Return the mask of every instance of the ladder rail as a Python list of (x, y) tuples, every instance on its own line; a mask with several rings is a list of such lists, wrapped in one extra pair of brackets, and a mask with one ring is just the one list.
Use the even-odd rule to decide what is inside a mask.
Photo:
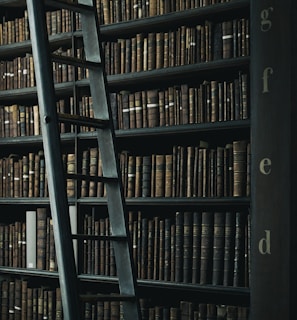
[[(97, 130), (97, 138), (102, 161), (103, 176), (120, 177), (116, 183), (106, 184), (106, 190), (109, 215), (111, 230), (111, 234), (115, 236), (123, 236), (129, 239), (125, 217), (125, 204), (120, 176), (121, 178), (118, 161), (115, 156), (116, 150), (114, 143), (115, 139), (112, 120), (111, 123), (112, 130)], [(113, 245), (115, 256), (119, 281), (120, 294), (136, 295), (136, 279), (131, 250), (128, 242), (114, 242)], [(111, 119), (111, 110), (106, 88), (106, 78), (103, 69), (93, 69), (89, 70), (90, 89), (93, 100), (93, 108), (95, 118), (106, 119)], [(84, 47), (89, 49), (85, 52), (87, 61), (103, 64), (102, 51), (100, 45), (99, 24), (96, 15), (92, 16), (88, 15), (83, 15), (81, 19), (83, 34)], [(125, 319), (137, 320), (141, 318), (139, 306), (135, 307), (138, 303), (138, 299), (133, 305), (130, 301), (123, 302), (124, 314), (129, 315)], [(85, 5), (93, 6), (93, 0), (79, 0), (78, 2)]]
[(27, 6), (31, 37), (33, 58), (34, 62), (41, 126), (43, 141), (43, 145), (48, 176), (48, 185), (50, 197), (50, 202), (55, 238), (56, 253), (59, 270), (59, 279), (60, 283), (64, 317), (67, 320), (79, 320), (81, 312), (79, 308), (78, 282), (76, 275), (75, 261), (73, 251), (70, 224), (70, 219), (68, 214), (61, 214), (69, 211), (65, 184), (60, 183), (61, 179), (64, 175), (60, 142), (60, 135), (58, 125), (56, 110), (55, 92), (53, 78), (49, 46), (46, 26), (45, 9), (43, 1), (37, 0), (27, 0)]

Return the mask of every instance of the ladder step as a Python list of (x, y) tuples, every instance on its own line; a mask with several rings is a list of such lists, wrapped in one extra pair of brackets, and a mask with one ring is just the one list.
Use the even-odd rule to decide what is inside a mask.
[(110, 120), (106, 120), (102, 119), (85, 117), (85, 116), (66, 114), (68, 113), (58, 113), (58, 118), (60, 122), (65, 122), (70, 123), (75, 125), (79, 125), (96, 128), (99, 129), (103, 129), (108, 128), (110, 124)]
[(63, 0), (46, 0), (45, 3), (47, 5), (51, 7), (62, 9), (66, 9), (70, 11), (77, 12), (84, 14), (94, 13), (92, 12), (94, 12), (94, 8), (95, 7), (82, 4), (78, 4), (78, 2), (77, 1)]
[(71, 174), (67, 173), (66, 175), (67, 179), (79, 180), (97, 182), (101, 182), (105, 183), (118, 182), (118, 178), (114, 177), (93, 176), (78, 174)]
[(102, 294), (82, 294), (84, 295), (80, 295), (81, 300), (84, 301), (88, 301), (86, 302), (93, 301), (133, 301), (133, 303), (136, 299), (137, 298), (133, 295), (129, 295), (113, 294), (106, 294), (108, 295)]
[(62, 64), (69, 65), (73, 65), (73, 66), (85, 68), (90, 69), (97, 69), (102, 67), (102, 63), (94, 62), (87, 60), (76, 58), (77, 57), (58, 55), (60, 54), (51, 54), (51, 57), (53, 61), (58, 62)]
[(119, 241), (117, 242), (127, 241), (127, 237), (125, 236), (107, 235), (96, 235), (78, 234), (72, 234), (72, 238), (74, 239), (81, 240), (98, 240)]

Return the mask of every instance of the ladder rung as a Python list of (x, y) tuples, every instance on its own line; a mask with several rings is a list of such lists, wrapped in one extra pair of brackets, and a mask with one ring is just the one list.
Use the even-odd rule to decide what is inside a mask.
[(93, 62), (88, 60), (80, 59), (75, 57), (69, 56), (65, 56), (57, 54), (51, 54), (51, 57), (53, 61), (58, 62), (62, 64), (69, 65), (73, 65), (73, 66), (85, 68), (90, 69), (97, 69), (103, 66), (102, 65), (102, 64), (98, 62)]
[(119, 241), (119, 242), (123, 241), (127, 241), (127, 237), (125, 236), (107, 235), (97, 235), (79, 234), (72, 234), (72, 238), (74, 239), (81, 240), (98, 240)]
[(96, 128), (99, 129), (104, 129), (108, 127), (111, 121), (102, 119), (85, 117), (85, 116), (66, 114), (68, 113), (58, 113), (58, 118), (60, 122), (67, 122), (75, 125), (79, 125)]
[(82, 4), (80, 4), (76, 1), (64, 0), (46, 0), (45, 3), (47, 5), (56, 8), (62, 9), (66, 9), (74, 12), (85, 13), (92, 13), (94, 12), (94, 8), (95, 7)]
[(135, 301), (136, 297), (134, 295), (130, 295), (112, 294), (82, 294), (84, 295), (80, 295), (81, 300), (84, 301)]
[(97, 182), (109, 183), (112, 182), (118, 182), (118, 178), (114, 177), (93, 176), (78, 174), (71, 174), (67, 173), (66, 176), (67, 179), (79, 180)]

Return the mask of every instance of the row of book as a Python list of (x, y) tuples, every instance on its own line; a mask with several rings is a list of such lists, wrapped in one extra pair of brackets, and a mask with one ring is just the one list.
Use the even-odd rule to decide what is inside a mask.
[(249, 55), (249, 21), (243, 17), (242, 19), (215, 23), (210, 21), (207, 21), (194, 27), (183, 26), (179, 27), (175, 30), (170, 30), (167, 32), (147, 33), (149, 34), (138, 33), (134, 37), (122, 39), (120, 38), (113, 42), (103, 42), (103, 47), (105, 55), (105, 69), (107, 74), (119, 74), (144, 71), (211, 61), (221, 59), (240, 57)]
[(101, 25), (102, 24), (107, 24), (138, 19), (160, 15), (178, 11), (197, 8), (215, 4), (228, 2), (233, 0), (172, 0), (168, 1), (160, 0), (117, 0), (113, 1), (109, 0), (103, 0), (99, 1), (97, 0), (97, 8)]
[(52, 220), (47, 212), (46, 208), (37, 208), (37, 211), (26, 211), (26, 217), (25, 221), (17, 221), (6, 223), (0, 223), (0, 265), (17, 268), (35, 268), (43, 270), (57, 271), (56, 255), (55, 250), (53, 230)]
[[(250, 228), (249, 217), (246, 212), (176, 212), (164, 218), (156, 215), (152, 217), (140, 211), (136, 212), (130, 211), (128, 215), (129, 230), (132, 241), (132, 253), (136, 269), (137, 278), (142, 279), (199, 284), (203, 285), (207, 284), (240, 287), (249, 287)], [(113, 248), (108, 241), (86, 240), (83, 249), (84, 262), (82, 272), (89, 274), (97, 274), (109, 276), (116, 276)], [(108, 218), (97, 217), (93, 214), (85, 214), (83, 221), (83, 233), (91, 235), (110, 235)]]
[[(231, 0), (195, 0), (181, 1), (141, 0), (118, 0), (114, 1), (104, 0), (97, 0), (96, 3), (98, 14), (100, 24), (108, 24), (160, 15), (173, 12), (205, 6), (217, 3), (229, 2)], [(30, 39), (30, 33), (28, 19), (28, 14), (27, 10), (24, 10), (24, 16), (15, 18), (13, 20), (3, 16), (0, 22), (0, 45), (4, 45), (19, 42), (25, 41)], [(80, 30), (81, 26), (80, 16), (76, 14), (72, 17), (70, 11), (64, 9), (46, 12), (47, 31), (51, 35)]]
[[(2, 80), (0, 84), (0, 90), (7, 90), (23, 88), (36, 86), (36, 82), (34, 70), (33, 56), (28, 53), (22, 57), (17, 57), (12, 60), (6, 60), (0, 62), (0, 75)], [(68, 82), (84, 79), (88, 77), (88, 70), (81, 67), (77, 68), (77, 72), (75, 72), (74, 67), (57, 62), (53, 62), (53, 79), (55, 83)], [(73, 56), (70, 49), (66, 50), (59, 49), (54, 53), (62, 56)], [(82, 52), (82, 48), (76, 50), (76, 56), (81, 59)]]
[[(1, 17), (0, 26), (0, 45), (5, 45), (30, 40), (30, 34), (28, 16), (28, 11), (24, 10), (24, 17), (17, 17), (12, 20), (5, 15)], [(49, 35), (59, 34), (61, 33), (70, 32), (77, 29), (72, 27), (71, 16), (70, 10), (62, 9), (61, 10), (51, 11), (46, 12), (46, 18), (47, 28)]]
[[(3, 138), (13, 137), (32, 136), (40, 135), (41, 134), (39, 109), (38, 105), (20, 105), (14, 104), (12, 105), (0, 105), (0, 137)], [(74, 109), (74, 100), (72, 96), (68, 99), (57, 100), (57, 113), (66, 113), (74, 114), (73, 107)], [(75, 132), (72, 126), (65, 123), (59, 123), (60, 131), (61, 133), (70, 132)], [(81, 106), (85, 100), (84, 97), (79, 103), (81, 109), (86, 109)], [(82, 115), (86, 115), (83, 112)]]
[(237, 79), (226, 81), (205, 81), (196, 85), (185, 84), (173, 86), (163, 89), (156, 89), (133, 92), (122, 91), (116, 94), (111, 94), (111, 100), (112, 110), (117, 110), (117, 120), (118, 124), (115, 128), (124, 129), (165, 126), (185, 124), (224, 121), (240, 120), (249, 118), (247, 79), (247, 74), (240, 73)]
[[(1, 302), (0, 306), (1, 310), (1, 320), (7, 320), (20, 319), (25, 320), (46, 319), (59, 320), (63, 319), (63, 312), (60, 288), (56, 288), (47, 286), (42, 287), (31, 284), (29, 280), (17, 279), (2, 279), (0, 284), (1, 288)], [(226, 305), (208, 304), (183, 300), (178, 303), (172, 304), (153, 306), (149, 299), (140, 299), (141, 312), (143, 320), (153, 320), (157, 319), (170, 320), (202, 320), (207, 319), (220, 320), (224, 319), (233, 320), (248, 320), (248, 307)], [(109, 301), (104, 302), (100, 301), (92, 303), (85, 302), (83, 305), (82, 315), (84, 320), (119, 320), (124, 319), (123, 316), (121, 303), (117, 301), (113, 302)]]
[(212, 148), (202, 141), (199, 146), (174, 146), (171, 153), (163, 154), (141, 155), (137, 155), (126, 153), (121, 153), (120, 163), (125, 197), (193, 197), (250, 196), (250, 143), (244, 140), (238, 141), (234, 141), (222, 147)]
[[(126, 198), (137, 197), (217, 197), (228, 196), (241, 197), (250, 195), (250, 143), (245, 140), (238, 140), (216, 148), (209, 147), (207, 143), (203, 141), (198, 146), (173, 146), (172, 152), (164, 154), (138, 155), (123, 151), (120, 155), (120, 164), (124, 194)], [(0, 197), (48, 197), (47, 182), (44, 154), (41, 150), (37, 153), (31, 152), (25, 155), (17, 155), (13, 154), (6, 158), (0, 158)], [(102, 161), (98, 148), (90, 148), (82, 151), (82, 160), (80, 173), (87, 176), (102, 176)], [(80, 197), (105, 197), (105, 187), (103, 182), (98, 182), (83, 180), (80, 186)], [(74, 153), (63, 154), (64, 168), (68, 174), (75, 174), (76, 161)], [(67, 178), (67, 191), (68, 197), (76, 197), (76, 185), (74, 180)]]
[[(178, 283), (206, 284), (239, 287), (249, 287), (250, 259), (250, 218), (246, 212), (234, 211), (223, 212), (201, 211), (186, 211), (170, 212), (164, 217), (157, 216), (155, 212), (153, 216), (148, 212), (128, 211), (128, 224), (132, 247), (132, 252), (137, 278)], [(18, 221), (0, 224), (0, 265), (18, 268), (33, 268), (50, 271), (58, 271), (52, 221), (48, 208), (38, 208), (34, 210), (26, 210), (26, 221)], [(79, 272), (85, 274), (108, 276), (116, 276), (117, 274), (112, 243), (107, 240), (93, 240), (85, 240), (79, 244), (74, 239), (74, 250)], [(81, 226), (77, 224), (77, 214), (73, 205), (69, 209), (72, 232), (76, 234), (78, 228), (82, 234), (104, 236), (110, 235), (109, 219), (101, 215), (93, 208), (91, 212), (82, 213)]]
[[(192, 85), (186, 84), (171, 86), (164, 89), (153, 89), (133, 92), (129, 91), (123, 91), (110, 93), (110, 99), (115, 129), (146, 128), (184, 124), (202, 123), (224, 121), (240, 120), (249, 118), (247, 75), (240, 72), (238, 77), (233, 80), (223, 81), (214, 80), (206, 81), (196, 85)], [(38, 105), (32, 105), (27, 106), (14, 104), (15, 105), (0, 105), (0, 137), (10, 137), (36, 135), (40, 135), (40, 123)], [(92, 98), (87, 96), (82, 96), (78, 102), (78, 111), (80, 115), (88, 117), (94, 117)], [(73, 97), (57, 100), (57, 113), (75, 113), (75, 105)], [(73, 127), (65, 124), (60, 124), (60, 132), (63, 133), (73, 131)], [(80, 126), (80, 132), (93, 131), (93, 128)]]

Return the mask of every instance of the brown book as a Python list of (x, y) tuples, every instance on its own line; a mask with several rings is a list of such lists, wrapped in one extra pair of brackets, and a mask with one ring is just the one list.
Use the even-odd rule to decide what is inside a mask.
[(27, 319), (28, 312), (27, 314), (27, 312), (29, 296), (28, 293), (28, 281), (26, 280), (22, 280), (21, 283), (21, 319)]
[(156, 34), (154, 33), (149, 33), (148, 36), (148, 70), (152, 70), (156, 68)]
[(172, 154), (169, 154), (165, 155), (165, 189), (164, 196), (167, 197), (172, 197), (172, 190), (173, 184), (172, 180), (173, 176), (173, 156)]
[(141, 197), (142, 195), (142, 177), (143, 171), (142, 173), (143, 166), (143, 162), (142, 164), (143, 158), (142, 156), (136, 156), (135, 161), (135, 197)]
[(233, 35), (233, 26), (232, 21), (225, 21), (223, 22), (222, 23), (222, 44), (223, 56), (222, 54), (223, 59), (230, 58), (233, 56), (233, 40), (234, 42)]
[(129, 124), (130, 124), (129, 128), (136, 128), (136, 113), (135, 108), (134, 93), (130, 93), (128, 97), (129, 105)]
[(45, 262), (46, 256), (46, 250), (47, 220), (47, 212), (46, 208), (37, 208), (37, 249), (36, 247), (37, 253), (37, 268), (40, 269), (44, 270), (46, 265), (46, 260)]
[(165, 93), (163, 90), (158, 92), (158, 96), (159, 114), (159, 126), (164, 126), (166, 125), (165, 110)]
[[(82, 160), (82, 175), (87, 175), (89, 170), (90, 153), (89, 149), (83, 151)], [(85, 180), (82, 180), (81, 185), (81, 197), (85, 197), (88, 196), (89, 192), (89, 182)]]
[[(97, 176), (98, 172), (98, 148), (90, 148), (90, 156), (89, 171), (89, 175), (92, 176)], [(91, 197), (95, 197), (97, 193), (97, 183), (94, 181), (90, 181), (89, 186), (89, 196)]]
[(164, 66), (164, 33), (162, 32), (157, 32), (156, 35), (156, 54), (155, 52), (156, 58), (156, 64), (155, 68), (158, 69), (163, 68)]
[(233, 196), (246, 196), (247, 176), (247, 142), (243, 140), (239, 140), (241, 141), (234, 141), (233, 144), (233, 177), (234, 175), (233, 184)]
[(157, 197), (164, 197), (165, 193), (165, 155), (156, 155), (155, 160), (155, 192), (154, 196)]
[(34, 187), (35, 173), (34, 169), (35, 165), (34, 164), (35, 154), (31, 152), (29, 154), (29, 161), (28, 163), (29, 167), (28, 174), (29, 172), (28, 190), (28, 195), (29, 197), (33, 197), (34, 195)]
[(159, 126), (159, 105), (158, 90), (148, 90), (147, 93), (147, 107), (148, 117), (147, 115), (148, 123), (148, 127), (154, 127)]
[(134, 93), (135, 97), (135, 122), (136, 128), (142, 128), (143, 126), (143, 109), (141, 97), (141, 91), (140, 93), (139, 91)]
[(129, 154), (128, 157), (128, 180), (127, 197), (134, 197), (135, 195), (135, 184), (136, 166), (136, 157), (133, 155)]
[(35, 197), (39, 197), (40, 179), (40, 156), (39, 154), (35, 154), (34, 161), (34, 189), (33, 196)]

